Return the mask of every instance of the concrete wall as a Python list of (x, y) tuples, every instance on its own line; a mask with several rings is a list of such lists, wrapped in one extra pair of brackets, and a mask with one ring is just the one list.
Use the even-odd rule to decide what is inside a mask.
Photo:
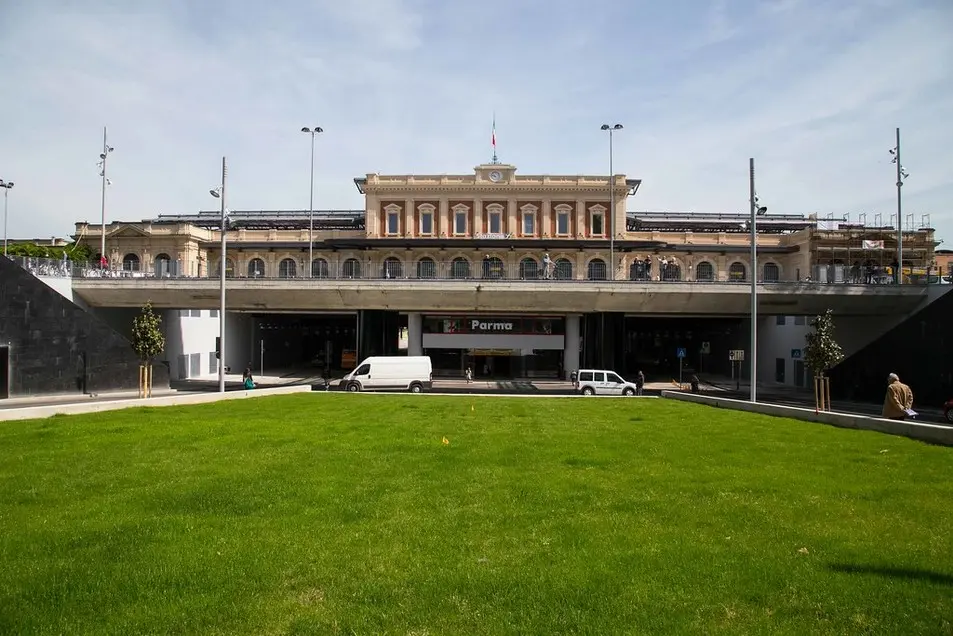
[(662, 397), (720, 408), (724, 408), (826, 424), (839, 427), (875, 431), (893, 435), (897, 435), (945, 446), (953, 446), (953, 427), (912, 421), (898, 421), (866, 416), (833, 412), (820, 412), (810, 409), (764, 403), (753, 403), (746, 401), (674, 391), (662, 391)]
[[(0, 371), (0, 395), (14, 397), (111, 391), (137, 388), (139, 380), (139, 361), (128, 339), (96, 315), (85, 310), (11, 260), (0, 258), (0, 345), (10, 360)], [(154, 370), (154, 385), (157, 390), (169, 385), (164, 365), (157, 365)]]

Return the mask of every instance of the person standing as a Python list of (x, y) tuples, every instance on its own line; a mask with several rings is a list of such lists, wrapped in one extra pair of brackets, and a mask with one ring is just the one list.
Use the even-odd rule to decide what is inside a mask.
[(643, 372), (640, 369), (637, 374), (635, 383), (636, 385), (636, 395), (643, 396), (643, 392), (645, 383), (645, 377)]
[(913, 396), (912, 391), (909, 386), (900, 381), (898, 375), (894, 373), (889, 373), (887, 383), (887, 389), (883, 408), (882, 417), (897, 420), (904, 420), (917, 414), (912, 410), (913, 400)]

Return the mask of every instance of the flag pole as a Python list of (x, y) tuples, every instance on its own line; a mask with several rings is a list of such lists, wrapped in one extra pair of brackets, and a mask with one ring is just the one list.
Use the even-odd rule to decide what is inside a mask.
[(495, 121), (495, 113), (494, 111), (492, 122), (491, 142), (493, 150), (492, 163), (495, 164), (499, 163), (497, 154), (496, 139), (495, 130), (496, 126)]

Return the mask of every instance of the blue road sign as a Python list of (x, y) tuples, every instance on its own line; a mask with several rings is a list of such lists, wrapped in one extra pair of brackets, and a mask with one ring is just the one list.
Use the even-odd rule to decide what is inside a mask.
[(791, 352), (791, 358), (794, 359), (801, 359), (802, 357), (802, 350), (800, 349), (792, 349)]
[(681, 359), (686, 357), (686, 349), (682, 347), (679, 347), (676, 354), (677, 358)]

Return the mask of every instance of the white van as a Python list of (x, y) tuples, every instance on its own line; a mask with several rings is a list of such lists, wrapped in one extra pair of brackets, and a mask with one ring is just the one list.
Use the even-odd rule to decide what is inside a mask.
[(633, 383), (627, 381), (611, 370), (579, 369), (575, 388), (584, 395), (609, 395), (636, 396), (638, 387)]
[(432, 388), (432, 364), (429, 356), (381, 356), (367, 358), (341, 380), (340, 388), (352, 392), (382, 390), (399, 390), (419, 393)]

